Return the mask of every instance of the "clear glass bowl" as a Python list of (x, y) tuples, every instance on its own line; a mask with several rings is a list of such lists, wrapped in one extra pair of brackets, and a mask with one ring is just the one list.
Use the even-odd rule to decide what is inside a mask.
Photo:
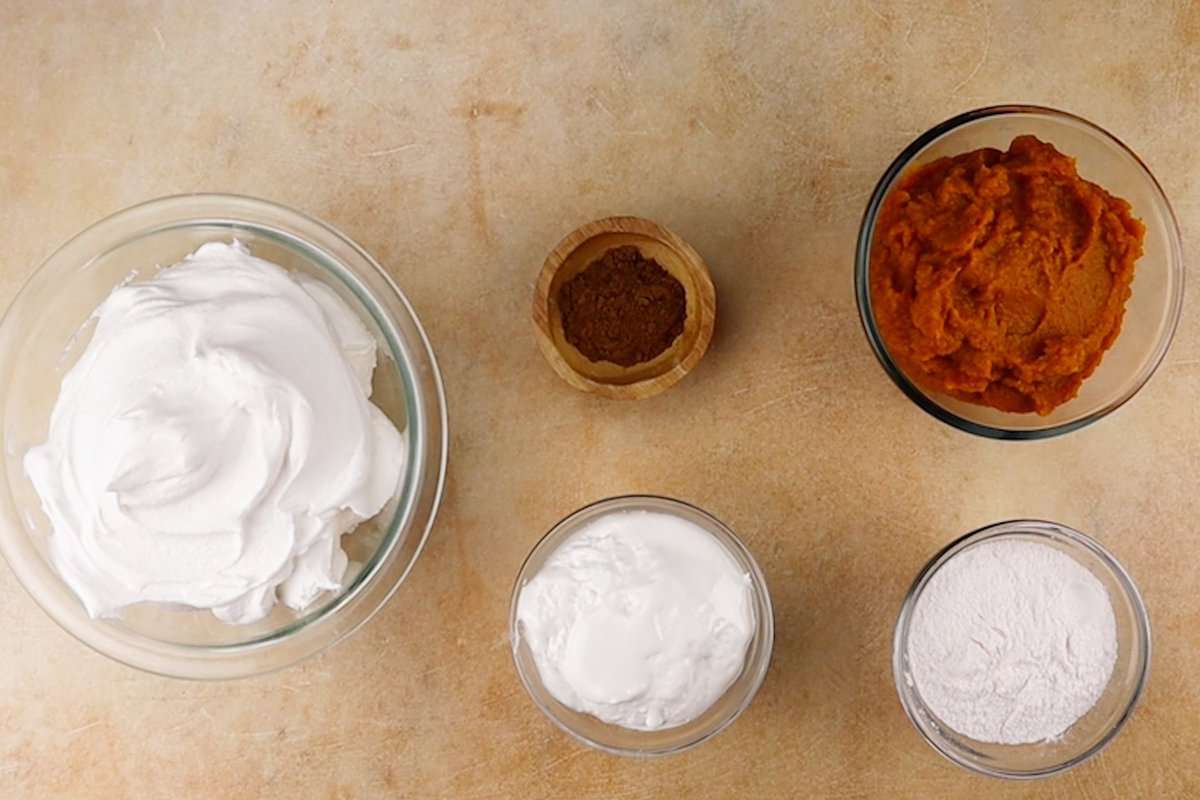
[[(1151, 655), (1151, 639), (1148, 616), (1142, 598), (1130, 576), (1108, 551), (1090, 537), (1060, 524), (1035, 520), (1018, 520), (991, 525), (959, 538), (933, 557), (919, 573), (902, 606), (894, 635), (893, 670), (896, 687), (904, 710), (915, 727), (933, 748), (957, 765), (993, 777), (1027, 779), (1044, 777), (1064, 771), (1095, 755), (1113, 740), (1135, 709), (1146, 685)], [(961, 552), (982, 542), (999, 539), (1027, 540), (1052, 546), (1070, 556), (1094, 574), (1108, 592), (1117, 625), (1118, 657), (1107, 687), (1093, 708), (1056, 740), (1032, 744), (1012, 745), (985, 743), (960, 735), (940, 720), (925, 704), (913, 680), (908, 660), (908, 641), (913, 612), (925, 587), (939, 569)]]
[[(226, 679), (275, 670), (318, 652), (361, 626), (397, 590), (423, 548), (441, 499), (447, 452), (446, 410), (441, 379), (431, 347), (409, 303), (378, 264), (358, 246), (331, 227), (292, 210), (257, 199), (225, 195), (184, 195), (158, 199), (126, 209), (93, 225), (65, 244), (42, 265), (14, 300), (0, 326), (0, 422), (4, 445), (4, 467), (0, 490), (0, 549), (21, 583), (53, 619), (85, 644), (123, 663), (163, 675), (199, 679)], [(372, 399), (408, 437), (408, 471), (395, 496), (378, 515), (342, 538), (352, 567), (342, 592), (325, 594), (300, 615), (280, 605), (263, 621), (245, 626), (223, 625), (209, 611), (147, 603), (130, 607), (118, 619), (92, 619), (50, 562), (47, 547), (50, 525), (21, 464), (28, 447), (43, 442), (62, 378), (90, 338), (89, 315), (119, 282), (149, 278), (158, 266), (172, 265), (206, 241), (236, 238), (246, 243), (254, 254), (325, 282), (355, 309), (380, 342)]]
[[(936, 418), (968, 433), (999, 439), (1040, 439), (1076, 430), (1111, 413), (1131, 398), (1149, 379), (1166, 354), (1178, 322), (1183, 297), (1184, 265), (1178, 222), (1161, 188), (1143, 162), (1123, 143), (1099, 127), (1079, 117), (1054, 109), (1023, 105), (990, 107), (964, 113), (940, 124), (918, 137), (887, 168), (871, 196), (858, 234), (855, 268), (855, 284), (860, 318), (871, 347), (887, 374), (914, 403)], [(1146, 224), (1144, 254), (1138, 261), (1121, 333), (1095, 372), (1083, 384), (1077, 397), (1045, 416), (1004, 412), (929, 391), (907, 376), (890, 356), (875, 323), (870, 294), (870, 254), (877, 214), (896, 182), (913, 168), (945, 156), (952, 156), (984, 147), (1007, 149), (1014, 136), (1031, 133), (1076, 159), (1080, 176), (1131, 202), (1133, 214)]]
[[(513, 591), (509, 619), (509, 632), (515, 666), (522, 683), (539, 709), (558, 727), (585, 744), (612, 754), (643, 757), (667, 755), (687, 750), (709, 739), (734, 722), (749, 705), (763, 682), (770, 662), (773, 644), (773, 613), (765, 578), (753, 557), (730, 529), (705, 511), (684, 502), (658, 496), (630, 495), (601, 500), (577, 510), (554, 526), (535, 546), (520, 569)], [(725, 693), (703, 714), (685, 725), (653, 731), (632, 730), (603, 722), (595, 717), (569, 708), (555, 699), (543, 685), (531, 652), (521, 634), (517, 616), (517, 600), (524, 585), (539, 572), (549, 556), (572, 534), (591, 521), (604, 515), (622, 511), (648, 511), (670, 514), (698, 526), (709, 533), (750, 577), (756, 626), (741, 673)]]

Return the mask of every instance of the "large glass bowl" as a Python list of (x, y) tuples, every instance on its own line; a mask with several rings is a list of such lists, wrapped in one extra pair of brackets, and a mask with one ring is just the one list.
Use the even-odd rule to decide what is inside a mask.
[[(747, 709), (763, 682), (770, 663), (774, 639), (773, 612), (765, 577), (751, 554), (729, 528), (708, 513), (692, 505), (664, 497), (631, 494), (602, 500), (577, 510), (554, 526), (534, 547), (519, 571), (512, 595), (509, 619), (509, 633), (513, 657), (519, 678), (538, 708), (559, 728), (592, 748), (618, 755), (646, 757), (679, 753), (703, 743), (733, 723)], [(559, 702), (544, 685), (517, 618), (519, 594), (526, 583), (539, 572), (551, 554), (579, 529), (603, 515), (631, 511), (646, 511), (673, 515), (706, 531), (749, 577), (756, 626), (741, 672), (723, 695), (698, 717), (683, 725), (650, 731), (628, 729), (575, 710)]]
[[(257, 199), (225, 195), (182, 195), (149, 201), (105, 218), (66, 243), (44, 263), (14, 300), (0, 326), (0, 429), (4, 444), (0, 502), (0, 549), (21, 583), (53, 619), (85, 644), (123, 663), (163, 675), (200, 679), (225, 679), (272, 671), (314, 654), (358, 628), (382, 606), (408, 574), (425, 543), (442, 495), (447, 451), (446, 409), (441, 379), (430, 344), (407, 300), (379, 265), (357, 245), (331, 227), (292, 210)], [(93, 619), (57, 573), (48, 555), (49, 522), (21, 465), (26, 450), (44, 441), (62, 377), (78, 358), (91, 335), (90, 314), (118, 283), (152, 277), (157, 267), (174, 264), (208, 240), (242, 240), (255, 255), (323, 281), (346, 301), (374, 333), (380, 346), (371, 399), (406, 435), (409, 468), (393, 498), (380, 513), (341, 539), (352, 564), (341, 592), (327, 592), (300, 615), (279, 604), (268, 618), (250, 625), (226, 625), (206, 610), (146, 603), (127, 608), (118, 619)]]
[[(927, 743), (953, 763), (982, 774), (1000, 778), (1029, 779), (1053, 775), (1080, 764), (1110, 744), (1133, 713), (1148, 679), (1151, 651), (1150, 625), (1144, 603), (1134, 582), (1115, 557), (1092, 538), (1060, 524), (1035, 520), (1019, 520), (995, 524), (962, 536), (934, 556), (918, 575), (903, 603), (894, 634), (893, 671), (897, 691), (906, 714)], [(978, 741), (959, 734), (943, 722), (924, 702), (909, 665), (909, 636), (914, 612), (925, 588), (939, 569), (967, 549), (986, 541), (1023, 540), (1055, 547), (1090, 571), (1107, 591), (1116, 623), (1118, 654), (1109, 682), (1094, 706), (1057, 739), (1032, 744), (1006, 745)]]
[[(939, 420), (970, 433), (998, 439), (1040, 439), (1076, 430), (1109, 414), (1127, 402), (1144, 385), (1164, 358), (1177, 326), (1183, 298), (1184, 266), (1179, 227), (1166, 196), (1146, 166), (1126, 145), (1093, 123), (1063, 111), (1033, 106), (1015, 105), (990, 107), (964, 113), (935, 126), (906, 147), (884, 173), (869, 200), (857, 242), (855, 284), (860, 317), (870, 345), (889, 377), (916, 405)], [(1080, 176), (1131, 202), (1133, 214), (1146, 225), (1143, 257), (1138, 260), (1120, 335), (1093, 374), (1084, 382), (1077, 397), (1044, 416), (1003, 412), (932, 391), (904, 372), (890, 354), (875, 322), (870, 293), (870, 259), (877, 214), (896, 183), (911, 170), (934, 160), (985, 147), (1007, 150), (1014, 136), (1032, 134), (1076, 159)]]

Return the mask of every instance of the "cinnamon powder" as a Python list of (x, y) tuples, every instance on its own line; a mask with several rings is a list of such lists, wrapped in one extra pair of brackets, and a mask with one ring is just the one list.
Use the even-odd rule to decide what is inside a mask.
[(683, 285), (655, 260), (645, 258), (635, 246), (626, 245), (610, 249), (566, 282), (559, 291), (558, 300), (566, 340), (591, 361), (605, 361), (626, 367), (652, 360), (670, 347), (683, 330), (686, 313), (686, 294)]

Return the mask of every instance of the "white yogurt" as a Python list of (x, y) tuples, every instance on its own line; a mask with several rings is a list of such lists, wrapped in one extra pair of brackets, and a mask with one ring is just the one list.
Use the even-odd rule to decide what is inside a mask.
[(565, 706), (627, 729), (650, 730), (679, 726), (696, 718), (717, 701), (739, 675), (756, 628), (749, 577), (711, 534), (691, 523), (663, 512), (623, 511), (601, 516), (572, 534), (551, 554), (542, 568), (519, 592), (518, 620), (546, 689)]
[(118, 286), (94, 313), (95, 331), (83, 355), (64, 378), (51, 418), (48, 441), (25, 454), (25, 468), (52, 523), (50, 552), (57, 569), (94, 617), (110, 616), (139, 601), (174, 603), (208, 609), (226, 623), (250, 623), (266, 616), (278, 600), (299, 611), (324, 591), (339, 589), (348, 565), (339, 537), (379, 511), (394, 492), (404, 468), (405, 448), (401, 433), (369, 399), (376, 341), (351, 309), (328, 287), (249, 254), (243, 244), (211, 242), (148, 281)]

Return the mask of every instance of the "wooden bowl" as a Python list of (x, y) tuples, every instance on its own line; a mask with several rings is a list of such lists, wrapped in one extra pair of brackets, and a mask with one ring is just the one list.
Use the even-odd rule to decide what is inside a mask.
[[(651, 221), (635, 217), (610, 217), (583, 225), (564, 238), (547, 256), (535, 288), (533, 314), (541, 351), (554, 370), (568, 383), (578, 389), (614, 399), (643, 399), (661, 393), (682, 379), (702, 358), (710, 343), (715, 323), (715, 290), (706, 266), (697, 252), (677, 235)], [(686, 295), (686, 314), (683, 331), (665, 351), (650, 361), (628, 367), (590, 360), (565, 339), (557, 296), (563, 284), (611, 249), (623, 245), (635, 245), (643, 256), (656, 261), (682, 284)]]

